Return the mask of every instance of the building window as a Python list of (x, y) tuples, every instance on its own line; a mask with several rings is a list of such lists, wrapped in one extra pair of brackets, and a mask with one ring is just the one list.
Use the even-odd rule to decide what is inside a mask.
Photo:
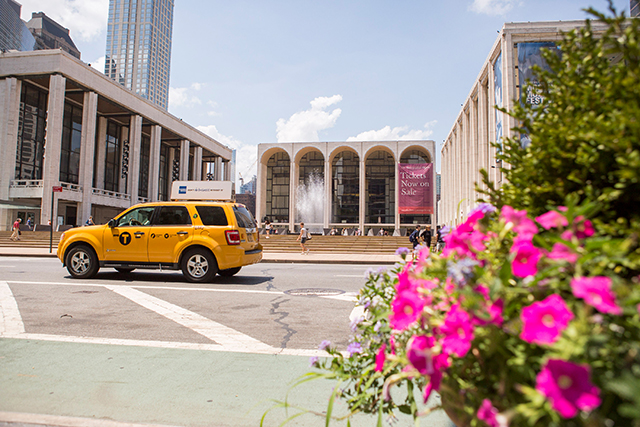
[(142, 134), (141, 144), (140, 161), (139, 176), (138, 197), (148, 198), (149, 169), (150, 163), (150, 138)]
[(38, 180), (42, 179), (42, 170), (43, 166), (47, 102), (47, 93), (27, 84), (23, 82), (21, 94), (17, 141), (15, 178), (25, 180)]
[(337, 154), (333, 159), (331, 172), (332, 180), (332, 213), (331, 222), (337, 224), (346, 223), (359, 224), (359, 170), (360, 162), (357, 154), (350, 151), (344, 151)]
[(283, 152), (278, 152), (271, 156), (267, 163), (266, 201), (266, 216), (273, 222), (289, 222), (289, 199), (290, 165), (289, 156)]
[(380, 150), (372, 153), (366, 160), (365, 173), (365, 182), (366, 194), (365, 223), (370, 224), (393, 224), (395, 221), (395, 162), (393, 157), (390, 153)]
[(79, 184), (79, 173), (82, 126), (82, 109), (72, 105), (65, 103), (63, 123), (63, 131), (61, 144), (60, 163), (60, 181), (76, 184)]
[(105, 190), (117, 192), (119, 189), (121, 146), (121, 137), (122, 126), (116, 124), (116, 123), (109, 121), (107, 126), (106, 145), (105, 178), (104, 188)]

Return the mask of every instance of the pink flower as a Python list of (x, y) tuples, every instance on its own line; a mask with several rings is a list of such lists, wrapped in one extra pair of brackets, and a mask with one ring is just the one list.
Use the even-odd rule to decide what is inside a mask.
[(548, 230), (552, 228), (563, 226), (567, 226), (568, 222), (565, 216), (556, 211), (550, 211), (546, 213), (537, 217), (536, 216), (536, 220), (544, 229)]
[(386, 343), (384, 343), (380, 348), (376, 356), (375, 363), (375, 371), (378, 372), (382, 372), (384, 367), (384, 364), (386, 356), (385, 352), (386, 350)]
[(405, 290), (397, 294), (391, 304), (392, 312), (389, 317), (390, 325), (394, 330), (403, 330), (405, 329), (419, 318), (426, 302), (421, 297), (413, 292)]
[(544, 299), (544, 300), (523, 308), (521, 314), (521, 319), (523, 323), (523, 329), (520, 336), (523, 340), (530, 343), (545, 344), (552, 344), (557, 340), (574, 316), (562, 298), (558, 295), (553, 294)]
[(494, 407), (489, 399), (484, 399), (477, 413), (477, 418), (483, 421), (491, 427), (499, 427), (499, 423), (496, 418), (499, 412), (498, 412), (497, 408)]
[(549, 359), (536, 379), (536, 389), (550, 401), (552, 408), (565, 418), (572, 418), (576, 416), (579, 410), (584, 411), (591, 411), (601, 404), (600, 391), (590, 380), (590, 369), (588, 365), (580, 365), (557, 359)]
[(455, 354), (459, 357), (463, 357), (469, 350), (471, 346), (471, 341), (474, 339), (473, 328), (469, 314), (460, 308), (460, 304), (454, 304), (444, 319), (444, 323), (440, 329), (444, 336), (442, 343), (443, 352)]
[(409, 272), (406, 268), (398, 274), (398, 282), (396, 285), (396, 289), (397, 293), (405, 291), (409, 291), (413, 292), (417, 289), (417, 284), (409, 277)]
[(595, 230), (590, 220), (585, 220), (584, 216), (579, 216), (575, 218), (574, 225), (575, 232), (576, 236), (580, 239), (584, 239), (584, 238), (593, 236), (595, 234)]
[(479, 293), (485, 298), (486, 304), (483, 305), (486, 311), (480, 318), (476, 314), (473, 319), (473, 324), (475, 325), (484, 326), (488, 324), (494, 324), (497, 326), (501, 326), (503, 322), (502, 311), (503, 313), (504, 303), (502, 299), (498, 299), (492, 303), (490, 299), (489, 290), (485, 285), (479, 285), (473, 290)]
[(517, 233), (518, 237), (522, 239), (526, 239), (530, 240), (534, 235), (538, 233), (538, 228), (533, 221), (527, 218), (523, 218), (518, 225), (514, 226), (513, 230)]
[(547, 256), (551, 259), (561, 259), (573, 264), (577, 261), (578, 255), (571, 250), (567, 245), (560, 243), (555, 243), (553, 247), (551, 252)]
[(433, 358), (433, 366), (434, 372), (430, 375), (429, 382), (426, 386), (423, 394), (424, 402), (428, 400), (432, 391), (439, 391), (441, 382), (443, 376), (443, 372), (451, 365), (447, 354), (439, 354)]
[(432, 351), (431, 350), (434, 345), (435, 341), (433, 337), (429, 337), (423, 335), (423, 336), (413, 336), (408, 343), (407, 357), (412, 366), (422, 375), (430, 375), (434, 372)]
[(602, 313), (608, 313), (616, 315), (622, 314), (622, 308), (616, 302), (615, 295), (611, 288), (612, 282), (610, 278), (603, 276), (598, 276), (594, 277), (582, 277), (572, 279), (571, 284), (573, 294), (578, 298), (583, 298), (586, 303), (594, 307)]
[(534, 246), (529, 240), (517, 240), (509, 251), (516, 254), (512, 262), (512, 266), (513, 274), (519, 277), (528, 277), (536, 274), (538, 270), (537, 267), (538, 262), (542, 256), (542, 251)]
[(512, 222), (516, 227), (524, 219), (526, 219), (527, 213), (524, 209), (519, 211), (512, 208), (511, 206), (506, 205), (502, 207), (500, 217), (507, 223)]

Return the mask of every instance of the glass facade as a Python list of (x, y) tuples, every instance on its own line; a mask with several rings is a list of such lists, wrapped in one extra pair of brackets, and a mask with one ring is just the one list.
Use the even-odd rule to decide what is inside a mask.
[(21, 13), (21, 5), (12, 0), (2, 0), (0, 3), (0, 50), (5, 51), (9, 50), (28, 51), (36, 50), (37, 46), (36, 40), (20, 17)]
[(169, 86), (172, 31), (174, 0), (110, 0), (106, 43), (105, 66), (105, 74), (129, 89), (167, 110)]
[(289, 156), (283, 152), (278, 152), (271, 156), (267, 163), (266, 198), (266, 216), (273, 222), (289, 222), (289, 203), (290, 161)]
[(47, 93), (35, 87), (23, 82), (22, 86), (18, 128), (15, 179), (22, 180), (38, 180), (42, 179), (42, 172), (44, 157), (45, 134), (47, 103)]
[(105, 176), (104, 189), (110, 191), (117, 192), (119, 189), (120, 167), (121, 148), (122, 140), (121, 142), (122, 127), (114, 122), (109, 121), (107, 127), (106, 143)]
[(313, 151), (303, 155), (299, 162), (299, 185), (309, 185), (312, 174), (315, 175), (315, 179), (318, 181), (324, 181), (324, 157), (319, 151)]
[(65, 103), (63, 123), (63, 131), (61, 144), (60, 163), (60, 172), (59, 177), (60, 181), (69, 183), (78, 184), (79, 180), (80, 150), (81, 144), (82, 122), (82, 108), (66, 103)]
[(357, 224), (359, 220), (359, 180), (360, 162), (357, 154), (350, 151), (344, 151), (337, 154), (332, 161), (332, 204), (331, 223), (348, 223)]
[(148, 189), (149, 176), (150, 158), (150, 138), (143, 134), (142, 137), (141, 142), (140, 161), (138, 186), (138, 197), (149, 198)]
[(162, 144), (160, 151), (159, 179), (158, 192), (158, 199), (161, 201), (168, 201), (168, 193), (169, 171), (169, 150), (170, 148), (166, 145)]
[(365, 223), (370, 224), (393, 224), (395, 221), (395, 162), (393, 157), (390, 153), (380, 150), (370, 154), (365, 163), (365, 184), (366, 192)]

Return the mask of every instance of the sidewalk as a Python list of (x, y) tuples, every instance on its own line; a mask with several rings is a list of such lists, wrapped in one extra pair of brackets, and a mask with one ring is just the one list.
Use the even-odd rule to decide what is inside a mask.
[[(398, 255), (385, 254), (355, 253), (350, 254), (344, 253), (318, 253), (312, 251), (305, 256), (298, 252), (263, 252), (263, 258), (261, 262), (266, 263), (308, 263), (331, 264), (376, 264), (391, 265), (402, 260)], [(49, 253), (49, 248), (43, 248), (17, 247), (0, 247), (0, 257), (5, 256), (30, 257), (56, 257), (56, 246), (53, 247), (53, 253)]]

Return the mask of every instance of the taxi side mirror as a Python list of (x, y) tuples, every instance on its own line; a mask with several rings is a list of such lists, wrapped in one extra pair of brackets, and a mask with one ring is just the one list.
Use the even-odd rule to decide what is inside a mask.
[(116, 225), (116, 223), (115, 219), (110, 219), (112, 220), (109, 220), (107, 224), (110, 228), (114, 228)]

